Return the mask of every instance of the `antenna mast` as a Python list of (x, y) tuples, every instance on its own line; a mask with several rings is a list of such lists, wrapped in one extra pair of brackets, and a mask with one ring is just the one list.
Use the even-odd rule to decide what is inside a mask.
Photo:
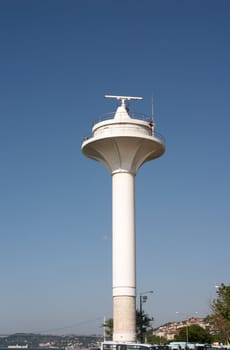
[(152, 119), (152, 122), (154, 122), (155, 111), (154, 108), (154, 95), (152, 95), (152, 117), (151, 115)]

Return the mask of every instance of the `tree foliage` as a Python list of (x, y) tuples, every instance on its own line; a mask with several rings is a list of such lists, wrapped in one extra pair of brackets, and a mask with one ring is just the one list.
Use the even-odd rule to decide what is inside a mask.
[(176, 334), (175, 341), (186, 341), (194, 343), (204, 343), (202, 344), (208, 343), (212, 343), (212, 340), (213, 338), (209, 331), (203, 328), (198, 325), (192, 325), (190, 326), (181, 328), (178, 335), (177, 336)]
[(212, 301), (211, 306), (212, 313), (209, 317), (210, 329), (216, 336), (216, 340), (224, 344), (226, 344), (230, 342), (230, 286), (227, 286), (223, 284), (222, 284), (218, 287), (217, 292), (217, 298)]
[(136, 330), (137, 340), (142, 341), (142, 338), (144, 338), (145, 334), (152, 328), (151, 323), (153, 320), (153, 316), (151, 319), (148, 314), (144, 313), (144, 311), (142, 311), (136, 310)]
[(113, 319), (111, 318), (107, 320), (106, 320), (103, 325), (105, 332), (106, 336), (110, 339), (112, 339), (113, 331)]

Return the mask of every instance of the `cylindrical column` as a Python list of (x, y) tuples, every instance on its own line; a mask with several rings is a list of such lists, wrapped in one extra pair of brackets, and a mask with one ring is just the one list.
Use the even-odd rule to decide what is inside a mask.
[(113, 314), (114, 318), (113, 341), (119, 341), (134, 342), (136, 339), (136, 285), (135, 236), (135, 202), (134, 179), (134, 175), (127, 172), (117, 172), (112, 175), (112, 186), (113, 234)]

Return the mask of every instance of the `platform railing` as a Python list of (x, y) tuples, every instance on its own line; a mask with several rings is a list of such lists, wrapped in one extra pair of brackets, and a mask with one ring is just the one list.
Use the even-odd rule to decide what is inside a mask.
[[(153, 126), (154, 124), (154, 120), (150, 117), (145, 115), (145, 114), (134, 112), (129, 112), (129, 116), (133, 119), (136, 119), (150, 123), (152, 123)], [(114, 119), (114, 117), (116, 113), (116, 110), (115, 112), (111, 112), (103, 114), (92, 123), (92, 127), (99, 123), (107, 120)], [(154, 126), (152, 136), (156, 138), (164, 145), (165, 145), (165, 138), (160, 133), (156, 131), (156, 126)], [(84, 141), (90, 138), (91, 137), (84, 137), (83, 140)]]
[[(148, 122), (152, 122), (153, 121), (151, 117), (145, 115), (145, 114), (134, 112), (130, 112), (129, 110), (129, 115), (132, 119), (136, 119)], [(104, 121), (111, 119), (114, 119), (116, 112), (116, 111), (114, 112), (109, 112), (102, 115), (93, 122), (93, 126), (98, 123)]]

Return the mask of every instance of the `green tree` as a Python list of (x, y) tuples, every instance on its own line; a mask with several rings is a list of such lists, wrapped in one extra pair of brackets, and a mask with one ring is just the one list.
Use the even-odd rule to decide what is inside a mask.
[(192, 325), (190, 326), (181, 328), (178, 335), (175, 336), (175, 341), (186, 341), (194, 343), (200, 343), (204, 344), (207, 343), (211, 343), (213, 338), (209, 331), (203, 328), (198, 325)]
[(151, 318), (143, 311), (136, 310), (136, 330), (137, 340), (143, 343), (145, 338), (146, 333), (151, 329), (152, 329), (151, 323), (153, 320), (153, 318)]
[(210, 325), (210, 329), (215, 335), (216, 336), (216, 340), (224, 344), (228, 344), (230, 341), (230, 286), (227, 286), (223, 284), (222, 284), (218, 287), (217, 292), (217, 298), (212, 301), (211, 306), (212, 314), (208, 317)]
[(106, 320), (103, 325), (103, 328), (104, 326), (106, 336), (110, 339), (112, 339), (113, 331), (113, 320), (112, 318), (107, 320)]

